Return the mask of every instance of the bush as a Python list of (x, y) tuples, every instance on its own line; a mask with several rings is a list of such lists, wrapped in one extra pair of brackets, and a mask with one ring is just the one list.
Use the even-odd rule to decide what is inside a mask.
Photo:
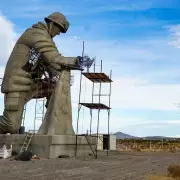
[(169, 177), (178, 178), (180, 179), (180, 165), (174, 164), (172, 164), (168, 166), (167, 170), (167, 174)]
[(148, 176), (146, 180), (175, 180), (175, 179), (171, 177), (161, 176), (149, 176), (149, 178)]
[(176, 152), (176, 148), (174, 146), (169, 148), (169, 152), (174, 153)]
[(172, 164), (168, 166), (167, 171), (167, 176), (149, 176), (145, 179), (148, 180), (180, 180), (180, 165), (174, 164)]

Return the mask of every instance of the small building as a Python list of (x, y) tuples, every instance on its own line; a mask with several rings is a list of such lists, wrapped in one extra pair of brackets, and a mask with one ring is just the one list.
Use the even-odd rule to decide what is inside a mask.
[(106, 150), (107, 150), (108, 147), (108, 150), (116, 150), (116, 135), (111, 134), (107, 135), (109, 134), (99, 134), (98, 136), (98, 140), (97, 149), (101, 151)]

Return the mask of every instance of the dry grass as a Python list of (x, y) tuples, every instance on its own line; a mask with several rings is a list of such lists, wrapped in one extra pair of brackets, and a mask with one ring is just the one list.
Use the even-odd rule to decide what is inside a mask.
[(166, 140), (151, 140), (153, 141), (148, 140), (136, 139), (138, 140), (130, 139), (126, 139), (122, 140), (117, 140), (117, 149), (120, 151), (129, 151), (146, 152), (156, 152), (158, 151), (167, 152), (167, 151), (172, 153), (179, 152), (180, 152), (180, 139), (170, 141)]
[(145, 179), (147, 180), (176, 180), (174, 178), (165, 176), (150, 176)]
[(167, 171), (167, 176), (151, 176), (147, 177), (147, 179), (145, 180), (180, 180), (180, 165), (174, 164), (172, 164), (168, 166)]
[(176, 152), (176, 147), (172, 146), (174, 147), (170, 147), (169, 150), (169, 152), (174, 153)]
[(167, 169), (167, 174), (169, 177), (178, 178), (180, 179), (180, 165), (174, 164), (173, 164), (169, 165), (169, 167)]

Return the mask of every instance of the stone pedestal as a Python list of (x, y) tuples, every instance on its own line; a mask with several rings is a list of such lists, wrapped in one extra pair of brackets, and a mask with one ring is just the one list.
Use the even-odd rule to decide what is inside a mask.
[[(31, 151), (36, 155), (41, 158), (56, 158), (61, 155), (67, 155), (71, 157), (75, 156), (76, 146), (76, 136), (60, 135), (34, 135), (31, 142), (30, 147), (29, 145), (28, 151)], [(90, 154), (94, 155), (93, 154), (91, 149), (87, 142), (86, 137), (82, 136), (78, 136), (77, 140), (77, 156), (87, 156)], [(21, 148), (24, 141), (25, 135), (15, 134), (8, 136), (8, 144), (12, 143), (13, 152), (14, 151), (15, 151), (19, 152)], [(96, 139), (97, 138), (88, 136), (88, 140), (90, 143), (92, 148), (95, 149)], [(0, 134), (0, 142), (2, 142), (6, 143), (5, 136), (7, 136), (8, 135)], [(10, 141), (11, 138), (11, 142)]]

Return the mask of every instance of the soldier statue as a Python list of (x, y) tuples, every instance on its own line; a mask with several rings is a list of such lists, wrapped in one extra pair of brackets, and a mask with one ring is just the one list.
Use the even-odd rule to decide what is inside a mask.
[[(45, 72), (48, 73), (48, 77), (53, 82), (53, 78), (60, 72), (62, 68), (75, 68), (79, 66), (80, 57), (65, 57), (61, 55), (56, 46), (53, 40), (53, 38), (61, 33), (66, 33), (69, 27), (69, 23), (64, 15), (56, 11), (44, 19), (46, 23), (39, 22), (28, 29), (22, 34), (16, 43), (13, 49), (6, 66), (2, 84), (1, 88), (1, 92), (4, 93), (4, 111), (2, 116), (0, 116), (0, 134), (10, 133), (13, 134), (18, 133), (21, 125), (22, 117), (25, 104), (34, 97), (38, 97), (40, 91), (45, 97), (49, 97), (51, 93), (44, 92), (44, 86), (46, 78), (42, 81), (42, 75), (46, 76)], [(53, 88), (53, 83), (52, 84), (52, 90)]]

